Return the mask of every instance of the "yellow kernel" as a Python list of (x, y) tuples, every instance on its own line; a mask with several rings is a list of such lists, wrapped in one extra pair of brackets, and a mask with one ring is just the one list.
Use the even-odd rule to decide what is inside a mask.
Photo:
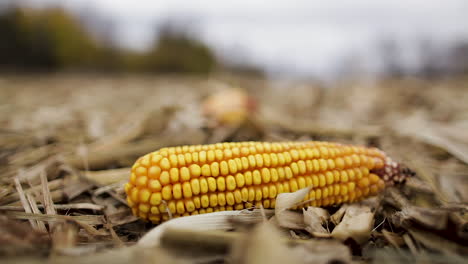
[(161, 203), (162, 199), (161, 193), (154, 193), (152, 194), (151, 195), (150, 200), (150, 204), (153, 205), (159, 205)]
[(148, 175), (149, 177), (154, 179), (159, 177), (161, 172), (161, 168), (158, 166), (151, 166), (148, 171)]
[(299, 159), (299, 154), (297, 150), (293, 149), (290, 151), (290, 152), (292, 160), (293, 160), (295, 161)]
[(187, 182), (184, 182), (182, 186), (183, 195), (185, 198), (189, 198), (192, 197), (192, 191), (191, 184)]
[(235, 200), (234, 196), (232, 192), (228, 192), (227, 194), (226, 192), (225, 200), (226, 198), (226, 203), (229, 205), (233, 205), (235, 204)]
[(319, 179), (319, 186), (321, 187), (325, 186), (327, 181), (326, 182), (326, 178), (324, 174), (320, 174), (318, 175)]
[(254, 155), (250, 155), (247, 157), (249, 160), (249, 168), (255, 168), (257, 166), (257, 162), (255, 161), (255, 157)]
[(315, 160), (312, 160), (314, 171), (315, 172), (319, 172), (320, 170), (320, 164), (318, 160), (317, 159), (313, 159)]
[(279, 177), (278, 174), (277, 169), (273, 168), (272, 168), (268, 171), (270, 171), (271, 179), (272, 182), (277, 182)]
[(272, 166), (271, 165), (271, 162), (270, 155), (266, 153), (264, 153), (262, 154), (263, 162), (263, 166), (268, 167)]
[(211, 162), (210, 168), (211, 172), (211, 176), (217, 177), (218, 175), (219, 177), (219, 163), (217, 162), (213, 162), (212, 164)]
[(328, 165), (327, 160), (323, 159), (319, 159), (319, 164), (321, 172), (322, 171), (326, 171), (328, 167)]
[(255, 146), (258, 152), (260, 153), (264, 152), (264, 148), (262, 143), (257, 143)]
[(210, 194), (209, 199), (211, 208), (212, 207), (216, 207), (218, 204), (218, 198), (217, 194)]
[(178, 201), (176, 205), (176, 210), (178, 214), (182, 214), (185, 213), (185, 207), (183, 201)]
[(249, 149), (247, 147), (243, 147), (240, 149), (240, 153), (244, 156), (246, 156), (250, 154)]
[(139, 208), (139, 217), (143, 219), (146, 219), (147, 218), (147, 214), (149, 211), (150, 207), (146, 204), (140, 204), (138, 210)]
[(240, 210), (244, 209), (244, 205), (242, 204), (236, 204), (234, 208), (236, 209), (234, 210)]
[(135, 175), (137, 174), (131, 173), (130, 180), (131, 183), (134, 184), (135, 184), (137, 176)]
[(351, 157), (353, 161), (354, 166), (359, 166), (361, 163), (361, 161), (358, 155), (354, 154), (351, 156)]
[(212, 177), (208, 177), (207, 179), (206, 177), (209, 191), (213, 192), (216, 191), (217, 188), (216, 179)]
[(334, 180), (334, 175), (331, 171), (327, 171), (325, 174), (326, 180), (326, 182), (328, 185), (333, 184)]
[(152, 164), (157, 165), (155, 164), (159, 164), (160, 160), (164, 157), (161, 155), (153, 153), (151, 159)]
[(201, 205), (203, 208), (207, 208), (210, 204), (210, 200), (208, 196), (208, 195), (205, 194), (201, 196)]
[(355, 186), (356, 186), (354, 182), (349, 182), (348, 185), (348, 190), (349, 192), (353, 192), (355, 190)]
[(254, 188), (252, 187), (248, 189), (248, 201), (251, 202), (255, 200), (256, 193)]
[(139, 202), (145, 203), (148, 202), (149, 198), (150, 198), (151, 192), (147, 189), (143, 189), (139, 191)]
[(164, 187), (163, 187), (162, 191), (161, 191), (163, 199), (166, 200), (171, 200), (172, 198), (172, 193), (171, 188), (170, 186), (166, 186)]
[(145, 167), (139, 166), (141, 167), (137, 167), (135, 170), (136, 177), (137, 176), (143, 176), (147, 175), (147, 169)]
[(313, 185), (314, 187), (318, 187), (319, 185), (319, 177), (317, 175), (313, 175), (312, 178)]
[(179, 172), (178, 168), (171, 168), (169, 172), (171, 181), (173, 183), (175, 183), (179, 181)]
[(262, 192), (261, 188), (255, 188), (255, 201), (260, 201), (262, 198)]
[(217, 178), (216, 179), (217, 185), (217, 189), (220, 191), (224, 191), (226, 189), (225, 178), (223, 177), (219, 177)]
[(244, 169), (242, 165), (242, 162), (240, 158), (235, 158), (234, 161), (237, 167), (237, 171), (240, 171)]
[(194, 152), (190, 155), (192, 155), (192, 161), (195, 162), (199, 162), (199, 156), (198, 152)]
[(327, 166), (329, 170), (331, 170), (335, 169), (335, 163), (333, 159), (329, 159), (325, 161), (327, 161)]
[(227, 162), (225, 161), (221, 161), (220, 164), (220, 171), (221, 175), (228, 175), (229, 173), (229, 167)]
[(341, 175), (340, 171), (336, 170), (334, 172), (333, 170), (334, 178), (334, 182), (339, 182), (341, 178)]
[(141, 177), (137, 177), (136, 182), (136, 186), (141, 187), (145, 187), (147, 183), (148, 179), (146, 176), (139, 176)]
[(159, 205), (159, 209), (160, 213), (167, 213), (168, 211), (167, 206), (166, 208), (166, 204), (163, 203)]
[(278, 183), (276, 184), (277, 194), (283, 193), (284, 191), (283, 185), (280, 183)]
[(230, 175), (226, 177), (226, 184), (227, 190), (232, 190), (236, 189), (236, 178), (235, 180), (234, 176)]
[(346, 195), (348, 192), (348, 186), (346, 184), (342, 184), (340, 187), (340, 194), (342, 195)]
[(345, 166), (345, 162), (343, 158), (339, 157), (338, 156), (335, 160), (335, 164), (336, 168), (341, 169), (343, 169)]
[(298, 175), (299, 173), (299, 168), (297, 163), (296, 162), (292, 162), (294, 163), (291, 163), (290, 167), (293, 174), (294, 175)]
[(237, 165), (235, 161), (232, 159), (230, 160), (227, 162), (229, 171), (228, 173), (234, 174), (236, 173), (238, 169), (237, 170)]
[(161, 169), (166, 170), (167, 170), (171, 168), (171, 163), (170, 163), (168, 158), (163, 158), (161, 161)]
[(184, 154), (184, 158), (187, 164), (193, 163), (192, 162), (192, 157), (191, 153), (188, 153), (188, 152)]
[(364, 188), (369, 186), (370, 184), (370, 182), (368, 177), (363, 177), (365, 178), (360, 179), (358, 183), (358, 185), (360, 188)]
[(278, 165), (281, 166), (282, 166), (286, 163), (284, 154), (283, 153), (279, 153), (277, 154), (278, 160)]
[(150, 210), (151, 214), (158, 215), (156, 214), (160, 214), (160, 212), (157, 206), (151, 206)]
[(217, 197), (218, 201), (218, 205), (222, 206), (226, 205), (226, 198), (224, 193), (219, 193), (217, 194), (218, 198)]
[(293, 173), (290, 167), (285, 167), (285, 178), (287, 179), (291, 179), (293, 177)]
[(162, 185), (166, 185), (170, 183), (170, 177), (169, 172), (165, 171), (163, 171), (160, 176), (160, 181)]
[(207, 161), (211, 163), (212, 162), (215, 160), (215, 152), (212, 150), (208, 150), (207, 153)]
[(182, 196), (182, 188), (180, 183), (177, 183), (173, 185), (172, 189), (173, 197), (176, 199), (180, 199)]
[(185, 201), (185, 207), (188, 213), (189, 212), (194, 212), (196, 208), (196, 207), (193, 201), (191, 200), (187, 200), (189, 201)]
[(216, 148), (215, 153), (216, 160), (220, 161), (223, 160), (223, 151), (221, 149), (217, 149)]
[(309, 200), (313, 200), (311, 201), (315, 200), (315, 190), (311, 190), (309, 193)]
[(267, 183), (270, 182), (271, 178), (271, 176), (270, 172), (268, 168), (262, 168), (261, 172), (262, 180), (263, 183)]
[(335, 184), (334, 187), (334, 196), (338, 196), (340, 193), (340, 184)]
[(242, 188), (240, 192), (241, 192), (241, 199), (239, 200), (244, 201), (248, 201), (248, 196), (249, 194), (248, 189), (249, 188), (246, 187)]
[(292, 158), (290, 153), (288, 152), (284, 152), (285, 164), (290, 164), (292, 162)]
[(355, 173), (353, 169), (348, 169), (347, 172), (349, 180), (350, 181), (354, 181), (356, 177)]
[(347, 168), (354, 166), (353, 165), (353, 161), (350, 156), (346, 156), (344, 157), (345, 165)]
[(329, 154), (329, 152), (327, 148), (323, 146), (322, 146), (320, 147), (319, 148), (320, 156), (323, 158), (328, 158)]
[(313, 186), (312, 176), (311, 178), (311, 176), (306, 176), (305, 179), (306, 183), (306, 187)]
[(269, 197), (269, 187), (265, 185), (263, 186), (262, 187), (262, 197), (267, 198)]
[(169, 157), (170, 165), (171, 163), (172, 167), (176, 167), (178, 166), (178, 162), (177, 155), (173, 154), (172, 153)]
[(206, 213), (211, 213), (215, 211), (213, 208), (207, 208), (206, 211)]
[(241, 158), (242, 168), (244, 169), (248, 169), (249, 167), (249, 161), (247, 157), (241, 157), (240, 160)]
[(316, 200), (320, 200), (322, 197), (322, 193), (321, 189), (316, 189), (315, 192), (315, 198)]
[(204, 164), (201, 168), (201, 175), (207, 177), (211, 176), (211, 172), (210, 165), (208, 164)]
[(257, 185), (261, 184), (262, 181), (260, 172), (258, 170), (254, 170), (252, 174), (253, 180), (253, 184)]
[(270, 159), (272, 168), (273, 167), (277, 167), (278, 165), (278, 156), (274, 153), (270, 153)]
[(290, 192), (290, 189), (289, 182), (285, 182), (284, 184), (283, 182), (283, 188), (284, 192)]
[(299, 174), (303, 175), (303, 174), (307, 173), (305, 172), (307, 171), (305, 162), (303, 160), (299, 160), (297, 163), (299, 170)]
[(228, 145), (228, 148), (224, 149), (224, 159), (228, 159), (232, 158), (232, 153), (231, 148), (230, 150)]
[[(378, 181), (379, 183), (380, 177), (373, 173), (370, 173), (369, 175), (369, 179), (371, 184), (376, 184)], [(138, 184), (138, 181), (137, 182)]]
[(239, 187), (243, 187), (245, 183), (245, 179), (243, 174), (239, 173), (237, 173), (235, 177), (236, 183), (237, 186)]
[(296, 179), (290, 179), (289, 183), (290, 185), (291, 192), (294, 192), (298, 190), (299, 189)]
[(261, 154), (256, 154), (255, 156), (256, 166), (260, 168), (263, 167), (263, 158)]
[(321, 192), (322, 196), (322, 200), (324, 198), (327, 198), (329, 193), (329, 189), (327, 188), (323, 188)]
[(270, 185), (269, 188), (268, 192), (269, 194), (269, 198), (275, 198), (277, 194), (277, 189), (275, 185)]
[(318, 149), (317, 148), (313, 148), (312, 150), (314, 158), (316, 158), (320, 157), (320, 153)]
[(188, 168), (186, 167), (182, 167), (180, 170), (180, 176), (182, 181), (186, 181), (190, 180), (190, 172)]
[(253, 177), (251, 172), (250, 171), (246, 171), (244, 174), (245, 180), (245, 184), (247, 185), (251, 185), (253, 182)]
[(174, 201), (169, 201), (167, 205), (167, 207), (172, 214), (175, 214), (176, 212), (176, 202)]
[(183, 154), (178, 154), (177, 157), (178, 166), (185, 166), (186, 164), (185, 158)]
[[(207, 193), (209, 189), (208, 180), (207, 182), (206, 178), (202, 178), (199, 180), (200, 186), (200, 192), (203, 193)], [(193, 186), (192, 187), (193, 189)]]
[(285, 171), (283, 167), (279, 167), (277, 170), (278, 174), (279, 181), (280, 181), (284, 180), (285, 176)]
[(199, 152), (199, 156), (198, 158), (200, 162), (200, 163), (205, 164), (207, 160), (207, 159), (206, 155), (207, 157), (206, 151), (201, 151)]
[(236, 203), (241, 203), (243, 201), (242, 198), (242, 194), (240, 190), (236, 190), (233, 192), (234, 198)]
[[(200, 197), (196, 196), (192, 198), (193, 202), (194, 205), (196, 209), (197, 207), (197, 209), (201, 207), (201, 202)], [(187, 203), (186, 206), (187, 208)]]
[(124, 189), (127, 194), (128, 194), (131, 189), (133, 186), (131, 183), (127, 183), (124, 185)]
[(201, 174), (201, 169), (199, 165), (197, 164), (193, 164), (189, 166), (190, 173), (192, 177), (199, 177)]

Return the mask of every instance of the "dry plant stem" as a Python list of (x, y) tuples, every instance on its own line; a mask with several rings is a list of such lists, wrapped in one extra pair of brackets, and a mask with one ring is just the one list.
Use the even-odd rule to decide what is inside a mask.
[[(35, 199), (31, 194), (26, 194), (27, 199), (29, 203), (29, 205), (31, 209), (34, 214), (42, 214), (42, 212), (38, 209), (36, 200)], [(43, 221), (37, 220), (38, 231), (47, 232), (47, 230)]]
[[(21, 198), (19, 192), (15, 192), (1, 199), (0, 200), (0, 205), (2, 205), (12, 203), (17, 201)], [(63, 187), (64, 180), (62, 179), (57, 179), (52, 181), (48, 182), (48, 186), (49, 190), (55, 190), (59, 189)], [(24, 190), (25, 193), (33, 193), (38, 191), (43, 187), (38, 185), (28, 189)]]
[[(100, 205), (89, 203), (71, 203), (69, 204), (54, 204), (53, 207), (57, 210), (62, 210), (81, 209), (98, 211), (102, 211), (105, 207)], [(0, 206), (0, 211), (22, 211), (25, 209), (21, 206), (8, 205), (4, 206)], [(44, 205), (37, 205), (38, 210), (39, 209), (44, 209)]]
[(55, 215), (49, 215), (29, 213), (10, 211), (5, 213), (6, 216), (13, 219), (28, 220), (31, 222), (35, 220), (46, 221), (60, 221), (67, 220), (78, 221), (86, 224), (93, 225), (100, 225), (105, 223), (105, 218), (101, 215), (81, 215), (77, 216)]
[[(27, 199), (23, 190), (20, 182), (18, 178), (15, 177), (14, 180), (16, 187), (17, 191), (19, 195), (20, 200), (25, 212), (31, 214), (32, 214), (32, 211), (28, 203)], [(38, 230), (37, 222), (31, 219), (28, 219), (33, 229)]]

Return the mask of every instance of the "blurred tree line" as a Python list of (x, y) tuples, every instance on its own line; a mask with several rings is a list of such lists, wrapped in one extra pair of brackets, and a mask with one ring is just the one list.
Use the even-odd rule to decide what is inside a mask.
[(58, 71), (67, 70), (90, 71), (102, 71), (184, 73), (208, 73), (220, 66), (213, 52), (204, 44), (191, 37), (182, 31), (175, 30), (170, 27), (163, 27), (157, 40), (148, 52), (136, 52), (119, 48), (110, 41), (100, 41), (83, 27), (77, 19), (61, 8), (35, 9), (20, 7), (15, 7), (0, 11), (0, 70), (39, 71)]

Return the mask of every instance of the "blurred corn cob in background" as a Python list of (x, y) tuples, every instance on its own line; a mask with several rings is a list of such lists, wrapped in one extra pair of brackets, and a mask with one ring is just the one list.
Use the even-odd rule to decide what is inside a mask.
[(146, 155), (137, 160), (132, 169), (130, 180), (125, 186), (128, 204), (132, 208), (133, 214), (143, 219), (158, 223), (174, 217), (228, 210), (237, 210), (252, 207), (274, 208), (276, 195), (285, 192), (293, 192), (305, 187), (313, 186), (301, 206), (325, 206), (358, 201), (376, 194), (386, 186), (404, 181), (412, 172), (395, 163), (383, 152), (375, 148), (347, 145), (337, 143), (308, 141), (310, 142), (241, 142), (164, 148)]

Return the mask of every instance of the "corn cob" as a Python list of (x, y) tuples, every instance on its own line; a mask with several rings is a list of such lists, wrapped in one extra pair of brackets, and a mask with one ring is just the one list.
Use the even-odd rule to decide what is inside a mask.
[(174, 217), (228, 210), (237, 210), (252, 207), (274, 208), (276, 195), (285, 192), (293, 192), (308, 186), (313, 186), (309, 194), (305, 197), (303, 206), (325, 206), (358, 201), (376, 194), (387, 185), (401, 182), (413, 173), (391, 160), (384, 152), (374, 148), (327, 142), (311, 141), (307, 142), (243, 142), (163, 148), (139, 158), (132, 167), (130, 180), (125, 186), (127, 201), (134, 215), (157, 224)]

